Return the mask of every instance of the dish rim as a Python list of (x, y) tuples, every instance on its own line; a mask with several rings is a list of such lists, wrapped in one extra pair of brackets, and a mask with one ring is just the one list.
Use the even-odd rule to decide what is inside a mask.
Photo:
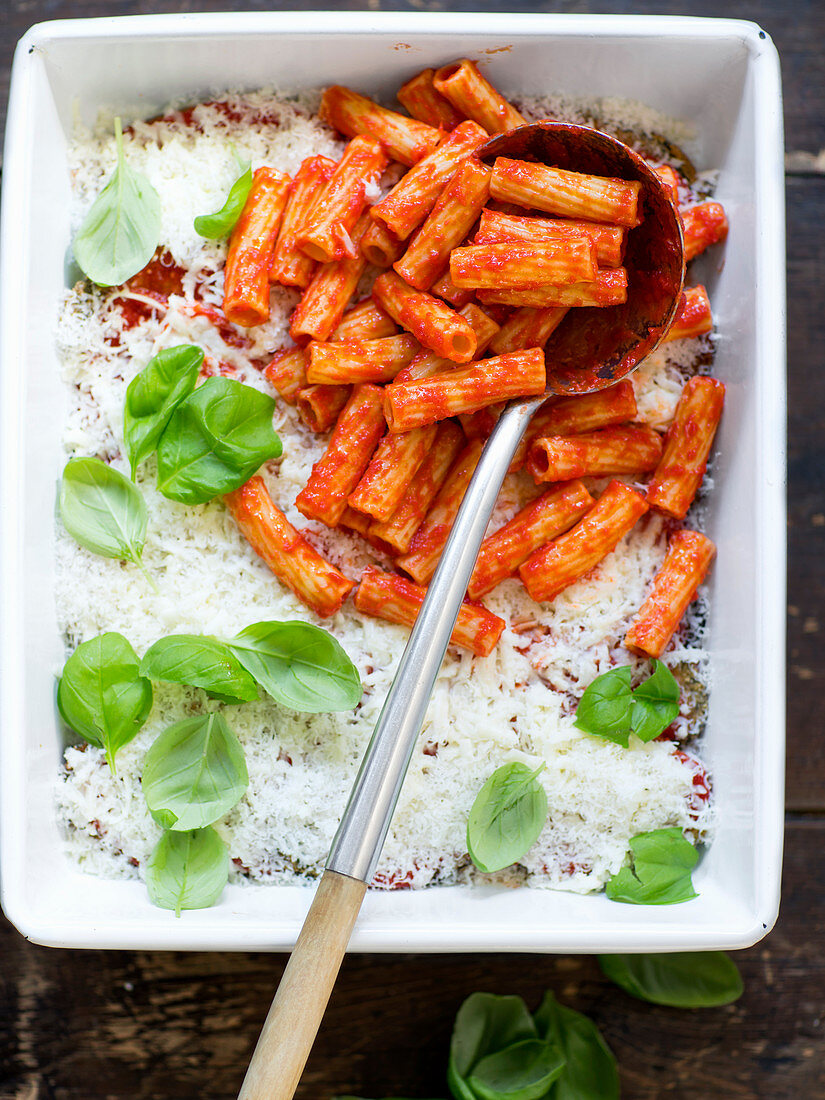
[[(18, 212), (26, 209), (23, 172), (30, 135), (23, 127), (38, 51), (57, 41), (173, 37), (213, 38), (264, 34), (332, 36), (460, 34), (468, 31), (467, 13), (248, 12), (145, 15), (50, 21), (34, 25), (18, 44), (12, 74), (5, 153), (0, 278), (4, 293), (0, 308), (0, 433), (0, 460), (8, 475), (0, 487), (1, 514), (18, 520), (22, 488), (20, 390), (12, 368), (18, 343), (14, 324), (23, 314), (24, 291), (17, 260), (28, 223)], [(25, 894), (26, 874), (15, 823), (26, 819), (27, 771), (24, 739), (14, 736), (21, 713), (22, 654), (12, 629), (22, 616), (15, 584), (15, 568), (23, 558), (22, 527), (7, 522), (0, 533), (2, 591), (5, 609), (0, 626), (0, 680), (7, 718), (0, 733), (0, 851), (2, 907), (22, 934), (37, 942), (64, 946), (193, 948), (284, 949), (290, 945), (298, 929), (268, 919), (245, 924), (242, 935), (229, 942), (219, 939), (213, 926), (189, 918), (146, 936), (143, 924), (126, 922), (104, 931), (92, 921), (86, 928), (58, 922), (30, 909)], [(777, 54), (770, 40), (755, 23), (676, 16), (624, 16), (474, 13), (471, 34), (479, 37), (586, 36), (645, 38), (686, 35), (710, 40), (732, 36), (742, 40), (762, 68), (754, 89), (763, 127), (757, 134), (755, 178), (759, 181), (767, 217), (757, 244), (758, 324), (767, 360), (784, 363), (784, 299), (784, 245), (781, 94)], [(757, 586), (762, 608), (761, 646), (771, 645), (775, 655), (758, 690), (764, 722), (778, 733), (773, 742), (754, 747), (756, 780), (766, 813), (754, 823), (756, 906), (713, 935), (696, 936), (695, 948), (749, 946), (767, 933), (778, 913), (783, 827), (782, 800), (784, 768), (784, 541), (765, 537), (757, 548)], [(675, 950), (684, 940), (681, 932), (667, 926), (633, 928), (633, 922), (622, 921), (614, 939), (594, 941), (585, 928), (519, 936), (513, 929), (506, 944), (480, 927), (418, 927), (415, 933), (390, 927), (354, 935), (353, 950)], [(760, 533), (784, 514), (784, 457), (785, 449), (784, 394), (762, 394), (757, 414), (759, 438), (767, 441), (756, 475)], [(218, 924), (231, 930), (233, 904)], [(312, 29), (320, 15), (325, 30)]]

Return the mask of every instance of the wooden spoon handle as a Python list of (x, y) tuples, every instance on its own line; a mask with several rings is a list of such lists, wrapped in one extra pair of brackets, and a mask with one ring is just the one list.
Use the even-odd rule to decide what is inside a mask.
[(366, 882), (326, 869), (322, 878), (266, 1019), (240, 1092), (238, 1100), (290, 1100), (293, 1096), (323, 1016), (366, 891)]

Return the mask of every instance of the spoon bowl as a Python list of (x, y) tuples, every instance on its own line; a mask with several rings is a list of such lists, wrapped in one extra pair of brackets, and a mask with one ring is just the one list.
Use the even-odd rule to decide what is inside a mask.
[(631, 372), (655, 348), (675, 318), (684, 277), (684, 250), (681, 220), (669, 189), (638, 154), (616, 138), (591, 128), (549, 120), (522, 126), (492, 139), (478, 150), (479, 159), (492, 164), (498, 157), (529, 161), (580, 173), (640, 182), (639, 206), (641, 223), (628, 231), (624, 265), (629, 280), (626, 303), (606, 308), (572, 308), (545, 346), (548, 393), (570, 395), (591, 392), (607, 387)]

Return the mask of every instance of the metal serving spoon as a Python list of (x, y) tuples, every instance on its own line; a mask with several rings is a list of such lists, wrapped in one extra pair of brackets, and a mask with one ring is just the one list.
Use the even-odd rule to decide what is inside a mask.
[(483, 451), (409, 639), (356, 780), (329, 855), (325, 871), (271, 1007), (241, 1090), (239, 1100), (291, 1100), (322, 1018), (367, 887), (373, 876), (431, 695), (501, 484), (532, 416), (549, 395), (589, 393), (608, 387), (633, 370), (657, 345), (675, 317), (684, 276), (684, 253), (681, 223), (669, 190), (637, 154), (619, 141), (593, 129), (548, 121), (524, 126), (490, 140), (477, 153), (486, 162), (501, 156), (538, 162), (587, 174), (639, 181), (642, 224), (629, 232), (624, 264), (628, 275), (627, 303), (616, 307), (571, 309), (546, 346), (547, 390), (543, 396), (514, 401), (504, 410)]

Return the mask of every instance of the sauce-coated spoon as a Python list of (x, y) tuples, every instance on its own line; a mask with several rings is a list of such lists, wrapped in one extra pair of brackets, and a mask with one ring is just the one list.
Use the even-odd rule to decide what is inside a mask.
[(675, 317), (684, 276), (684, 252), (680, 218), (668, 189), (637, 154), (616, 139), (590, 128), (544, 121), (504, 133), (482, 146), (477, 155), (489, 162), (500, 156), (533, 161), (588, 174), (640, 181), (640, 225), (630, 231), (624, 263), (628, 277), (627, 302), (619, 307), (571, 309), (546, 346), (547, 390), (545, 395), (513, 402), (504, 410), (482, 453), (412, 631), (359, 772), (333, 844), (323, 876), (263, 1028), (238, 1100), (291, 1100), (318, 1029), (367, 887), (372, 879), (437, 676), (500, 486), (533, 414), (550, 395), (587, 393), (608, 387), (634, 369), (657, 345)]

